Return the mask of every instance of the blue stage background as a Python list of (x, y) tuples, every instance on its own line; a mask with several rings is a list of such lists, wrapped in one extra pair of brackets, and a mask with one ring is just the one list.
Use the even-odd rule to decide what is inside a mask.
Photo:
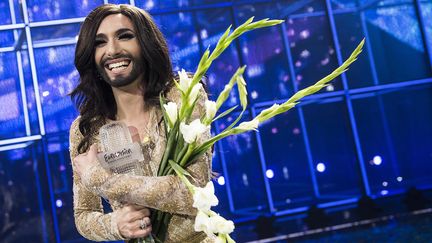
[[(81, 238), (74, 226), (72, 206), (71, 173), (68, 145), (69, 126), (78, 113), (67, 95), (77, 83), (78, 74), (73, 65), (75, 43), (81, 22), (91, 9), (103, 3), (131, 3), (149, 11), (168, 40), (175, 69), (194, 71), (201, 55), (208, 46), (213, 47), (228, 25), (237, 26), (251, 16), (285, 19), (285, 24), (248, 33), (233, 44), (213, 65), (207, 75), (211, 98), (215, 99), (238, 66), (247, 64), (246, 78), (250, 104), (245, 120), (276, 102), (282, 102), (294, 93), (325, 76), (342, 63), (361, 40), (367, 38), (364, 51), (346, 74), (337, 79), (323, 91), (307, 98), (296, 108), (261, 125), (258, 132), (252, 132), (225, 139), (215, 147), (213, 169), (220, 174), (216, 190), (221, 203), (216, 209), (223, 215), (239, 223), (254, 219), (261, 215), (286, 215), (306, 211), (311, 204), (326, 208), (355, 202), (363, 195), (378, 198), (400, 194), (410, 187), (429, 189), (432, 185), (432, 18), (432, 2), (419, 0), (326, 0), (272, 1), (268, 0), (230, 1), (206, 0), (151, 1), (21, 0), (0, 0), (0, 238), (8, 242), (79, 242)], [(215, 124), (213, 131), (223, 130), (234, 118), (229, 117)], [(230, 97), (227, 108), (239, 102), (235, 93)]]

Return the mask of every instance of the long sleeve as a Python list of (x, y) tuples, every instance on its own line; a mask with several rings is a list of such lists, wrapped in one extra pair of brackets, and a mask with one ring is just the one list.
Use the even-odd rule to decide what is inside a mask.
[[(104, 214), (101, 198), (88, 190), (83, 186), (79, 178), (74, 171), (73, 174), (74, 216), (77, 229), (81, 235), (90, 240), (96, 241), (119, 240), (125, 240), (120, 234), (117, 226), (115, 222), (116, 212)], [(79, 119), (78, 117), (71, 125), (70, 134), (70, 153), (71, 161), (78, 155), (77, 148), (79, 142), (82, 138), (82, 136), (78, 129)]]
[[(110, 200), (132, 203), (148, 207), (175, 214), (192, 215), (196, 215), (196, 209), (192, 207), (193, 199), (191, 194), (183, 182), (177, 176), (173, 175), (156, 177), (154, 176), (138, 176), (127, 174), (112, 174), (103, 169), (100, 165), (96, 165), (82, 175), (83, 183), (88, 189), (101, 196)], [(210, 150), (185, 169), (191, 174), (191, 183), (197, 186), (203, 187), (210, 180), (211, 166), (211, 153)], [(191, 118), (199, 118), (204, 111), (204, 103), (207, 98), (206, 92), (202, 91), (194, 112)], [(174, 91), (167, 95), (171, 100), (180, 101), (179, 92)], [(202, 135), (202, 139), (208, 139), (210, 136), (210, 130)]]
[[(192, 196), (185, 185), (178, 177), (173, 175), (156, 177), (142, 176), (137, 176), (126, 174), (112, 174), (103, 169), (100, 165), (91, 167), (91, 169), (84, 173), (83, 177), (84, 183), (88, 189), (110, 200), (132, 203), (172, 213), (188, 215), (196, 215), (196, 209), (192, 207), (193, 200)], [(209, 156), (208, 154), (187, 168), (187, 169), (194, 179), (191, 181), (194, 185), (203, 187), (209, 179), (207, 175), (208, 171)]]

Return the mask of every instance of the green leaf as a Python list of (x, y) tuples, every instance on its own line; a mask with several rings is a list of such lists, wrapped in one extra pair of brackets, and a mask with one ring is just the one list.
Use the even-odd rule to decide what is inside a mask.
[(174, 161), (172, 160), (168, 160), (169, 163), (174, 170), (178, 175), (184, 175), (191, 176), (189, 172), (188, 172), (179, 165)]
[(243, 114), (245, 110), (243, 110), (237, 118), (232, 124), (223, 130), (223, 132), (227, 131), (234, 127), (240, 120), (241, 119)]
[(232, 107), (229, 109), (220, 114), (215, 118), (211, 121), (213, 122), (227, 115), (237, 108), (239, 106), (237, 105), (233, 107)]

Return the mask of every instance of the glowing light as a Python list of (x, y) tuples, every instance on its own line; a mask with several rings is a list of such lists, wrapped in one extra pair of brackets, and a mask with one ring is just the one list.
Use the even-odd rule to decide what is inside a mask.
[(308, 38), (310, 35), (310, 34), (309, 30), (304, 30), (300, 32), (300, 37), (304, 39)]
[(206, 29), (202, 29), (201, 32), (201, 38), (204, 39), (208, 38), (208, 33)]
[(271, 129), (271, 133), (274, 134), (278, 133), (278, 129), (275, 127)]
[(273, 170), (269, 169), (266, 171), (266, 174), (267, 178), (271, 178), (270, 179), (274, 177), (274, 173)]
[(300, 54), (300, 55), (302, 58), (306, 58), (310, 56), (310, 52), (307, 50), (303, 50)]
[(295, 64), (296, 67), (301, 67), (302, 63), (300, 61), (296, 61)]
[(221, 185), (225, 185), (225, 180), (223, 176), (220, 176), (217, 180), (218, 184)]
[(246, 56), (248, 53), (248, 47), (244, 46), (242, 49), (243, 52)]
[(42, 93), (43, 97), (47, 97), (50, 93), (49, 91), (45, 91)]
[(252, 99), (256, 99), (258, 97), (258, 93), (256, 91), (252, 91), (251, 93), (251, 97)]
[(389, 186), (388, 185), (388, 182), (384, 181), (383, 183), (382, 181), (382, 185), (385, 187)]
[(400, 182), (404, 179), (403, 178), (399, 176), (398, 178), (397, 176), (397, 181)]
[(330, 62), (330, 61), (329, 57), (327, 57), (322, 60), (321, 61), (321, 65), (325, 66), (326, 65)]
[(283, 167), (283, 172), (284, 178), (288, 180), (289, 178), (289, 172), (287, 167)]
[(293, 134), (297, 135), (300, 134), (300, 129), (299, 128), (295, 128), (292, 130)]
[(287, 204), (291, 203), (291, 201), (288, 197), (285, 201)]
[(379, 155), (375, 156), (374, 155), (372, 162), (373, 160), (373, 164), (378, 165), (380, 165), (382, 163), (382, 159), (381, 156), (377, 156)]
[(61, 206), (62, 208), (63, 204), (62, 200), (58, 199), (56, 201), (56, 206), (60, 208)]
[(152, 0), (148, 1), (147, 1), (145, 5), (146, 10), (147, 9), (150, 9), (154, 7), (155, 5), (154, 1)]
[(323, 172), (326, 170), (326, 167), (324, 163), (318, 163), (316, 167), (317, 171), (322, 173)]
[(191, 39), (191, 43), (193, 44), (198, 43), (198, 36), (197, 35), (193, 35)]
[(382, 190), (381, 193), (381, 195), (386, 195), (390, 192), (387, 190)]
[(247, 175), (243, 173), (242, 176), (243, 183), (246, 187), (247, 186), (249, 185), (248, 180), (248, 179)]
[(328, 84), (330, 85), (326, 86), (326, 91), (330, 91), (328, 92), (334, 91), (334, 86), (332, 84)]

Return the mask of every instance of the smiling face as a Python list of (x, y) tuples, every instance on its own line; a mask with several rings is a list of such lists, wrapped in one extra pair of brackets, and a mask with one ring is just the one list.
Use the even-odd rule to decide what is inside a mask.
[(104, 80), (113, 87), (122, 87), (139, 81), (142, 77), (144, 67), (141, 55), (141, 48), (139, 44), (134, 26), (129, 18), (121, 14), (114, 14), (112, 15), (108, 15), (101, 23), (97, 31), (95, 41), (95, 62), (98, 70)]

